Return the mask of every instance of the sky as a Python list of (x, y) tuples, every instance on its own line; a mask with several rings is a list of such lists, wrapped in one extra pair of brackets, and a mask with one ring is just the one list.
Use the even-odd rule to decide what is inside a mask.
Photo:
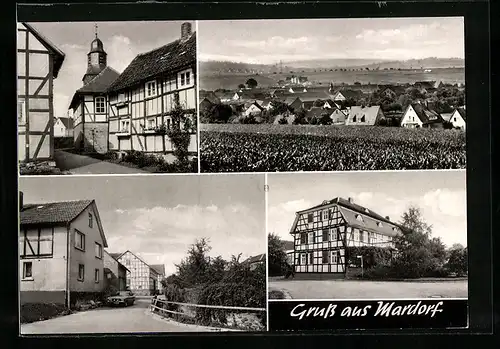
[[(87, 54), (90, 49), (90, 44), (95, 37), (95, 25), (97, 24), (98, 37), (103, 43), (104, 49), (107, 53), (107, 62), (110, 67), (121, 73), (137, 55), (158, 48), (180, 38), (180, 29), (182, 22), (178, 21), (138, 21), (134, 22), (67, 22), (29, 23), (39, 31), (54, 44), (65, 53), (65, 59), (58, 76), (54, 81), (54, 112), (56, 117), (66, 116), (71, 99), (75, 91), (83, 86), (82, 78), (87, 68)], [(195, 31), (195, 23), (192, 21), (192, 30)]]
[(289, 232), (295, 217), (295, 212), (309, 208), (336, 197), (353, 198), (354, 202), (396, 222), (400, 222), (402, 215), (412, 205), (420, 208), (424, 221), (432, 226), (432, 237), (440, 237), (445, 244), (450, 248), (455, 242), (467, 246), (466, 198), (466, 170), (448, 171), (437, 171), (353, 172), (290, 174), (268, 174), (268, 231), (276, 234), (285, 240), (293, 240)]
[(268, 20), (204, 21), (198, 22), (199, 36), (199, 59), (203, 61), (210, 60), (230, 61), (260, 64), (276, 64), (280, 59), (284, 62), (302, 60), (343, 58), (404, 60), (430, 57), (449, 58), (464, 58), (464, 24), (463, 17), (436, 17), (416, 18), (387, 18)]
[(72, 200), (95, 199), (108, 244), (107, 251), (113, 253), (124, 252), (129, 249), (150, 264), (164, 264), (168, 275), (176, 271), (175, 264), (180, 262), (186, 255), (186, 251), (195, 240), (204, 237), (208, 238), (212, 247), (211, 256), (221, 255), (224, 259), (230, 259), (232, 255), (242, 254), (239, 261), (266, 252), (265, 212), (264, 175), (170, 175), (166, 176), (149, 175), (143, 176), (20, 177), (19, 187), (24, 194), (24, 203), (42, 203)]

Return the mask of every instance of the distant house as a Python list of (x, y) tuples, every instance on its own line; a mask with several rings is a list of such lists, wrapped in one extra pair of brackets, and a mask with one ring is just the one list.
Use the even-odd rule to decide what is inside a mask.
[(271, 110), (273, 107), (272, 100), (270, 99), (266, 99), (262, 101), (261, 106), (266, 110)]
[(436, 81), (416, 81), (413, 86), (420, 89), (431, 89), (436, 88)]
[(160, 290), (161, 286), (158, 280), (161, 278), (160, 272), (147, 263), (137, 255), (128, 250), (126, 252), (116, 255), (115, 259), (124, 265), (128, 270), (126, 280), (128, 289), (134, 293), (140, 295), (151, 295)]
[(434, 111), (429, 109), (421, 103), (413, 103), (408, 106), (403, 114), (400, 124), (401, 127), (412, 128), (418, 128), (422, 127), (431, 128), (443, 128), (443, 120), (440, 114)]
[(345, 122), (346, 125), (370, 125), (372, 126), (377, 124), (380, 119), (384, 116), (382, 110), (380, 106), (372, 106), (368, 107), (362, 106), (354, 106), (349, 109), (348, 117)]
[(127, 272), (131, 271), (128, 269), (116, 259), (117, 254), (111, 254), (104, 250), (104, 274), (105, 286), (107, 287), (111, 285), (117, 288), (118, 291), (122, 291), (126, 290), (126, 284), (127, 286), (126, 278)]
[(391, 98), (396, 98), (397, 96), (396, 92), (392, 89), (392, 88), (388, 87), (384, 89), (380, 94), (382, 97)]
[(333, 124), (341, 125), (346, 123), (347, 117), (348, 119), (348, 114), (346, 109), (342, 110), (339, 108), (335, 108), (337, 109), (334, 109), (330, 116), (330, 117), (332, 120)]
[(288, 92), (289, 93), (295, 93), (295, 90), (291, 87), (289, 87)]
[(255, 102), (254, 102), (245, 110), (244, 114), (247, 116), (254, 115), (254, 116), (260, 114), (264, 109), (259, 103)]
[(61, 137), (73, 137), (73, 119), (69, 117), (60, 117), (55, 119), (54, 126), (54, 137), (58, 138)]
[(277, 99), (278, 100), (288, 105), (288, 106), (294, 110), (298, 110), (302, 108), (303, 108), (303, 104), (302, 100), (298, 97), (285, 96)]
[(220, 97), (220, 101), (224, 103), (225, 102), (227, 102), (236, 101), (240, 99), (240, 95), (236, 92), (228, 92), (230, 93), (225, 93), (221, 96)]
[(340, 109), (341, 107), (340, 105), (336, 103), (331, 99), (327, 99), (324, 104), (323, 107), (325, 109)]
[(306, 116), (309, 119), (315, 118), (318, 119), (322, 118), (323, 115), (328, 115), (328, 111), (327, 111), (321, 107), (312, 107), (311, 109), (307, 111)]
[(254, 270), (260, 265), (261, 265), (265, 266), (266, 262), (266, 254), (258, 254), (260, 255), (253, 256), (244, 261), (243, 263), (249, 266), (250, 270)]
[(104, 271), (103, 248), (108, 247), (96, 204), (94, 200), (85, 200), (29, 204), (23, 204), (23, 194), (20, 193), (19, 267), (21, 304), (28, 303), (53, 303), (65, 305), (69, 307), (82, 297), (89, 295), (97, 295), (105, 289), (103, 279)]
[(341, 90), (336, 92), (335, 92), (332, 99), (336, 102), (342, 102), (347, 100), (348, 99), (358, 99), (363, 97), (363, 92), (358, 90)]
[(451, 122), (453, 126), (461, 129), (465, 131), (466, 127), (466, 113), (465, 108), (456, 108), (447, 121)]
[(214, 104), (209, 98), (205, 97), (203, 98), (202, 98), (199, 104), (199, 108), (200, 112), (206, 111), (210, 109)]
[(150, 266), (153, 269), (157, 272), (157, 280), (158, 290), (160, 290), (162, 286), (161, 282), (165, 277), (166, 276), (165, 269), (165, 265), (163, 264), (154, 264)]

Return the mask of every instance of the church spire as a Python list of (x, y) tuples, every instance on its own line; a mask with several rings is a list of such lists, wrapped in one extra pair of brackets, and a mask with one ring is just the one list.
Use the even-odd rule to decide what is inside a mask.
[(107, 54), (104, 49), (103, 43), (98, 37), (98, 26), (96, 22), (94, 25), (95, 38), (90, 45), (90, 50), (87, 55), (88, 57), (88, 64), (86, 73), (83, 78), (83, 83), (85, 84), (91, 80), (103, 70), (107, 65)]

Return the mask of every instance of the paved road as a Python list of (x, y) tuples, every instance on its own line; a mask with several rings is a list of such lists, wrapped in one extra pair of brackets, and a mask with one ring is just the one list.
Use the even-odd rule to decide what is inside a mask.
[(21, 334), (36, 334), (101, 333), (133, 333), (156, 332), (197, 332), (214, 331), (214, 329), (200, 326), (183, 324), (164, 319), (152, 314), (148, 308), (151, 300), (145, 299), (138, 299), (134, 305), (129, 307), (111, 308), (106, 307), (77, 313), (48, 320), (21, 325)]
[(426, 282), (364, 281), (342, 280), (285, 280), (281, 281), (269, 281), (269, 290), (285, 290), (295, 299), (386, 299), (409, 298), (466, 298), (468, 295), (468, 286), (466, 280), (452, 281)]
[(71, 153), (61, 150), (55, 150), (54, 155), (57, 167), (64, 171), (68, 171), (73, 174), (123, 174), (144, 173), (148, 173), (140, 169), (132, 168), (92, 158), (92, 157)]

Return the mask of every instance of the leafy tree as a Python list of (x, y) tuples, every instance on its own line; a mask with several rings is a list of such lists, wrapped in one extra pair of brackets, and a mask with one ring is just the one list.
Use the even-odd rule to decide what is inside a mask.
[(455, 273), (459, 276), (467, 275), (468, 265), (468, 254), (467, 249), (460, 245), (455, 245), (451, 247), (449, 252), (449, 256), (447, 264), (447, 268), (448, 268), (450, 272)]
[(452, 122), (445, 120), (443, 122), (443, 128), (446, 129), (453, 129), (454, 126), (453, 126)]
[(232, 109), (229, 105), (225, 104), (216, 104), (211, 107), (211, 108), (209, 112), (209, 119), (210, 123), (227, 123), (229, 119), (233, 114), (233, 110)]
[(419, 208), (412, 206), (402, 215), (402, 220), (400, 224), (403, 228), (403, 234), (397, 236), (394, 240), (397, 251), (397, 257), (394, 263), (394, 267), (402, 277), (416, 278), (425, 276), (431, 271), (437, 268), (436, 260), (439, 260), (439, 250), (437, 242), (431, 243), (430, 238), (432, 231), (432, 227), (425, 222)]
[(238, 87), (240, 89), (244, 89), (246, 86), (243, 84), (239, 84)]
[(281, 116), (278, 121), (278, 123), (284, 125), (284, 124), (288, 124), (288, 122), (286, 118), (287, 117)]
[(181, 263), (176, 265), (177, 269), (177, 274), (180, 279), (180, 282), (186, 287), (191, 287), (203, 284), (209, 281), (210, 277), (210, 259), (207, 254), (211, 249), (206, 238), (201, 238), (192, 245), (187, 252), (187, 257), (181, 261)]
[(252, 78), (249, 78), (246, 82), (247, 87), (252, 89), (256, 87), (257, 87), (258, 84), (256, 80)]
[(287, 258), (284, 243), (279, 236), (272, 233), (268, 234), (268, 270), (269, 276), (279, 276), (283, 275), (286, 270)]
[(270, 111), (271, 115), (273, 116), (286, 114), (287, 112), (291, 111), (291, 109), (286, 103), (279, 101), (277, 101), (275, 100), (271, 102), (272, 108)]
[(295, 117), (293, 121), (293, 124), (296, 125), (303, 125), (308, 124), (307, 117), (306, 119), (307, 112), (303, 109), (301, 109), (295, 113)]
[(330, 114), (326, 113), (325, 113), (323, 114), (322, 114), (318, 121), (318, 124), (323, 125), (329, 125), (333, 124), (333, 120), (331, 119)]

